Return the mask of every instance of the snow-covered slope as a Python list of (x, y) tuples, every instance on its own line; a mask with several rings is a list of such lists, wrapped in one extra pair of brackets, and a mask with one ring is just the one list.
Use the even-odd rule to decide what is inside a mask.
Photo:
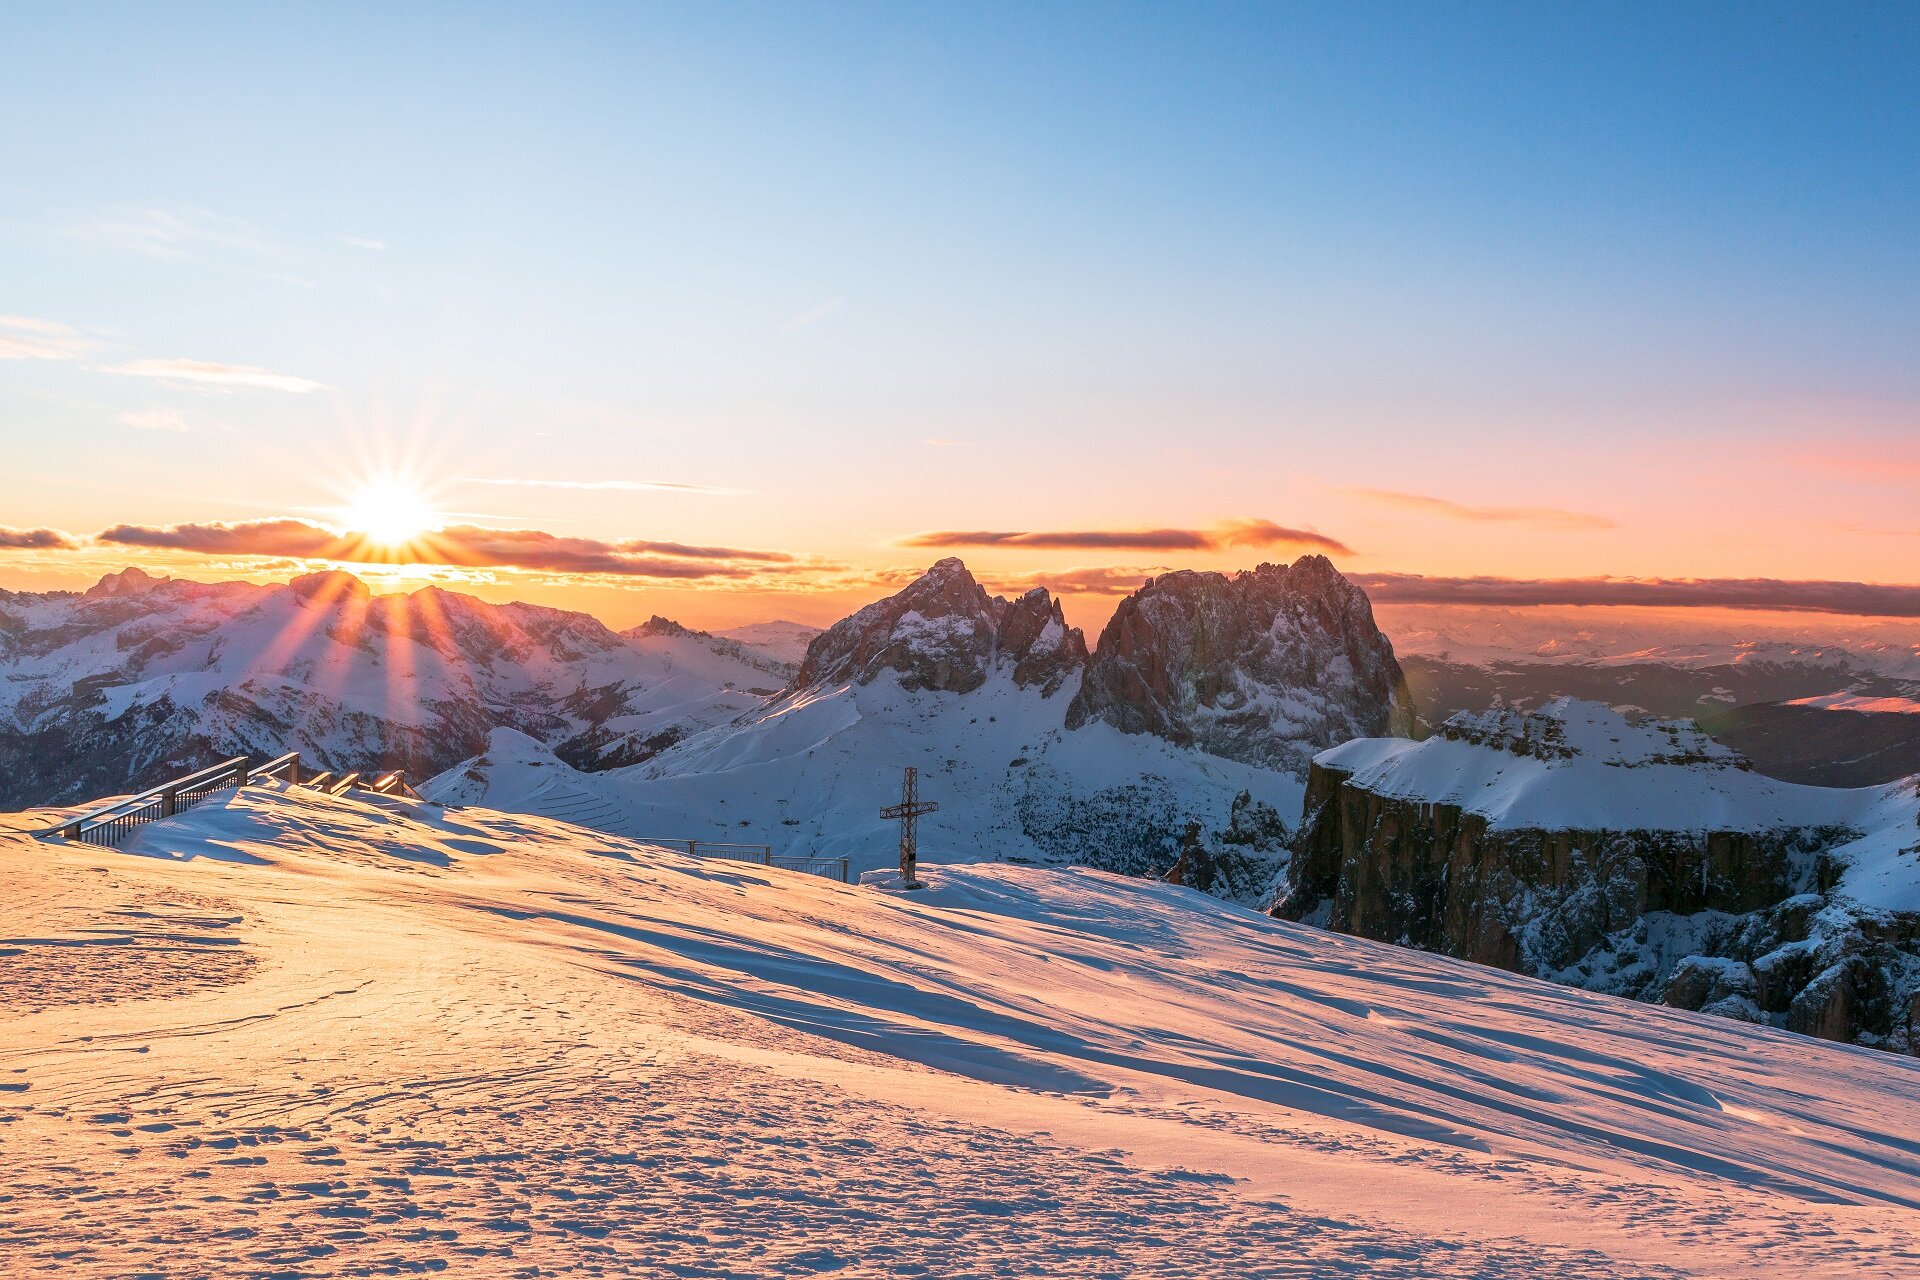
[(522, 604), (494, 605), (433, 587), (407, 595), (373, 596), (349, 574), (319, 574), (276, 586), (155, 580), (132, 571), (110, 576), (88, 593), (11, 594), (0, 600), (0, 804), (70, 799), (154, 783), (226, 755), (300, 749), (323, 768), (407, 766), (424, 775), (481, 750), (492, 727), (505, 724), (532, 734), (582, 766), (605, 767), (643, 759), (671, 742), (757, 705), (784, 683), (790, 669), (762, 654), (673, 627), (620, 637), (586, 615)]
[(1593, 703), (1562, 698), (1531, 714), (1505, 709), (1453, 716), (1435, 736), (1418, 742), (1394, 738), (1357, 739), (1320, 754), (1315, 763), (1348, 775), (1352, 784), (1380, 796), (1456, 806), (1488, 820), (1489, 829), (1713, 831), (1754, 831), (1849, 824), (1858, 818), (1874, 793), (1788, 784), (1752, 772), (1742, 757), (1683, 722), (1629, 721), (1616, 712)]
[(1303, 786), (1299, 779), (1096, 725), (1070, 732), (1060, 728), (1061, 696), (1019, 687), (1002, 671), (969, 693), (903, 689), (891, 671), (867, 684), (849, 684), (790, 696), (765, 715), (697, 735), (644, 765), (595, 775), (573, 770), (522, 735), (499, 730), (482, 756), (429, 781), (422, 790), (433, 798), (564, 818), (625, 835), (767, 842), (778, 852), (848, 857), (857, 870), (891, 865), (897, 858), (897, 824), (879, 818), (879, 809), (898, 800), (903, 765), (921, 769), (921, 793), (942, 807), (919, 823), (921, 857), (955, 861), (1092, 862), (1138, 875), (1164, 872), (1173, 862), (1187, 822), (1200, 821), (1210, 840), (1245, 852), (1222, 889), (1255, 900), (1267, 895), (1282, 852), (1283, 818), (1299, 813)]
[(50, 814), (0, 816), (7, 983), (0, 985), (0, 1133), (7, 1144), (0, 1245), (10, 1275), (384, 1274), (738, 1276), (1441, 1277), (1910, 1276), (1920, 1253), (1920, 1073), (1911, 1061), (1584, 992), (1265, 918), (1185, 890), (1092, 873), (1001, 866), (921, 867), (933, 887), (915, 896), (673, 854), (536, 817), (253, 788), (143, 829), (124, 852), (30, 840)]
[(804, 657), (808, 646), (823, 628), (784, 620), (773, 620), (714, 631), (715, 635), (757, 650), (778, 661), (797, 666)]
[[(957, 560), (943, 560), (903, 591), (860, 610), (813, 640), (792, 686), (778, 699), (674, 746), (642, 765), (593, 778), (569, 777), (550, 762), (524, 769), (526, 743), (512, 739), (426, 785), (428, 795), (558, 816), (575, 815), (590, 793), (597, 825), (626, 834), (766, 842), (790, 852), (849, 857), (859, 867), (880, 867), (895, 857), (896, 828), (877, 815), (898, 797), (903, 766), (919, 769), (923, 794), (942, 808), (921, 824), (921, 847), (930, 858), (1087, 863), (1134, 874), (1159, 874), (1173, 865), (1190, 823), (1210, 851), (1206, 883), (1231, 896), (1264, 900), (1285, 855), (1286, 825), (1299, 810), (1305, 777), (1286, 766), (1345, 725), (1388, 726), (1396, 694), (1390, 646), (1372, 629), (1360, 598), (1322, 561), (1310, 558), (1294, 568), (1239, 575), (1170, 575), (1145, 588), (1102, 666), (1044, 589), (1008, 601), (989, 596)], [(1229, 679), (1238, 648), (1219, 646), (1219, 627), (1196, 629), (1176, 605), (1189, 590), (1205, 594), (1213, 621), (1233, 619), (1249, 663), (1246, 680)], [(1123, 718), (1137, 691), (1154, 701), (1160, 721)], [(1106, 699), (1090, 704), (1082, 694), (1089, 672), (1105, 672)], [(1152, 687), (1116, 672), (1173, 671)], [(1231, 731), (1187, 732), (1200, 719)], [(1075, 719), (1069, 708), (1097, 707)]]

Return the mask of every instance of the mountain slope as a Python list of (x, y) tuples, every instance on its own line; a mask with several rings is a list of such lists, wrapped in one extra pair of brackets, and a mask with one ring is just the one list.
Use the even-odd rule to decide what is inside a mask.
[(74, 1277), (275, 1271), (327, 1276), (412, 1268), (470, 1274), (904, 1274), (1125, 1277), (1349, 1275), (1404, 1277), (1900, 1276), (1920, 1253), (1920, 1076), (1904, 1061), (1719, 1019), (1638, 1005), (1256, 916), (1184, 890), (1086, 872), (922, 865), (933, 887), (912, 897), (735, 864), (707, 864), (540, 818), (253, 787), (141, 831), (124, 853), (25, 839), (50, 813), (0, 818), (0, 896), (9, 903), (9, 982), (0, 997), (0, 1119), (10, 1152), (0, 1245), (16, 1270)]
[[(892, 861), (898, 829), (877, 814), (898, 797), (902, 767), (919, 768), (924, 793), (942, 807), (921, 824), (921, 845), (930, 857), (1088, 864), (1132, 874), (1162, 874), (1174, 866), (1195, 823), (1201, 849), (1188, 859), (1192, 880), (1244, 901), (1265, 901), (1285, 855), (1286, 817), (1299, 811), (1306, 751), (1358, 726), (1384, 730), (1399, 713), (1391, 648), (1372, 628), (1364, 600), (1324, 560), (1310, 557), (1285, 570), (1270, 566), (1236, 577), (1168, 574), (1123, 605), (1108, 633), (1129, 638), (1101, 664), (1044, 589), (1008, 601), (987, 594), (958, 559), (942, 560), (902, 591), (853, 613), (813, 640), (790, 688), (762, 707), (673, 746), (645, 764), (592, 779), (565, 779), (544, 765), (533, 780), (514, 777), (523, 747), (511, 741), (426, 786), (427, 795), (564, 816), (583, 789), (619, 811), (599, 824), (626, 834), (766, 842), (790, 852), (846, 856), (859, 868)], [(1209, 675), (1217, 689), (1259, 690), (1259, 700), (1200, 699), (1219, 734), (1082, 714), (1086, 684), (1125, 655), (1151, 651), (1157, 664)], [(1220, 647), (1220, 630), (1190, 626), (1180, 603), (1194, 589), (1206, 595), (1211, 618), (1234, 620), (1236, 643)]]
[(378, 598), (348, 574), (318, 574), (277, 586), (156, 580), (129, 569), (85, 593), (14, 594), (0, 600), (0, 805), (70, 799), (145, 786), (227, 755), (300, 749), (321, 768), (405, 766), (424, 777), (482, 749), (495, 725), (518, 727), (582, 766), (608, 767), (644, 759), (675, 740), (753, 707), (784, 683), (790, 670), (768, 656), (678, 628), (622, 637), (585, 615), (523, 604), (495, 605), (436, 588)]

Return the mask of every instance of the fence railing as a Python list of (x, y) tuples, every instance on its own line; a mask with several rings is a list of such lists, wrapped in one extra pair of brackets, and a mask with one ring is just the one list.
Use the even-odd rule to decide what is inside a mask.
[(770, 845), (680, 838), (636, 837), (640, 842), (683, 851), (695, 857), (745, 862), (791, 870), (846, 882), (850, 879), (848, 860), (843, 857), (774, 854)]
[(848, 883), (850, 878), (848, 858), (844, 857), (830, 857), (803, 855), (774, 855), (770, 861), (770, 865)]
[(394, 770), (369, 781), (359, 772), (337, 775), (327, 772), (303, 778), (300, 752), (290, 752), (258, 766), (251, 766), (249, 757), (237, 757), (66, 820), (48, 834), (97, 845), (113, 847), (139, 826), (183, 812), (217, 793), (257, 782), (280, 780), (337, 795), (352, 790), (420, 798), (407, 782), (405, 770)]

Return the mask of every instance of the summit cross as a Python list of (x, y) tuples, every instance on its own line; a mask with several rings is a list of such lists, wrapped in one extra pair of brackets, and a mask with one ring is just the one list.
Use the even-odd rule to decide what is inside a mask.
[(915, 889), (923, 887), (916, 874), (917, 854), (916, 822), (919, 816), (937, 811), (939, 803), (919, 800), (916, 768), (909, 766), (904, 769), (901, 801), (879, 811), (882, 819), (897, 819), (900, 824), (899, 864), (903, 888)]

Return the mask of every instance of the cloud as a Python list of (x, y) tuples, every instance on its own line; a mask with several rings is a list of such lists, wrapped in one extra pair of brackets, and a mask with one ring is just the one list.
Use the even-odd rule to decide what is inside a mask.
[(1464, 504), (1440, 497), (1366, 488), (1349, 488), (1347, 492), (1371, 502), (1408, 509), (1459, 521), (1524, 523), (1571, 529), (1607, 529), (1617, 527), (1614, 521), (1602, 516), (1550, 507), (1513, 506), (1478, 506)]
[(79, 358), (93, 345), (69, 326), (51, 321), (19, 316), (0, 316), (0, 360), (71, 360)]
[(611, 542), (558, 535), (531, 529), (493, 529), (458, 524), (427, 533), (399, 551), (371, 541), (364, 534), (339, 531), (299, 519), (279, 518), (259, 521), (191, 523), (166, 526), (117, 525), (96, 535), (97, 542), (217, 556), (275, 556), (369, 564), (414, 563), (470, 568), (506, 568), (576, 575), (603, 575), (665, 579), (742, 578), (795, 564), (795, 557), (781, 552), (642, 541)]
[(306, 558), (348, 558), (355, 542), (332, 530), (297, 519), (284, 518), (232, 523), (217, 522), (177, 524), (169, 526), (115, 525), (94, 536), (100, 543), (192, 552), (213, 555), (273, 555)]
[(65, 228), (60, 234), (70, 239), (158, 258), (194, 259), (210, 251), (270, 256), (278, 251), (263, 231), (243, 219), (221, 215), (202, 208), (184, 205), (167, 206), (124, 207), (90, 217)]
[(787, 553), (712, 546), (698, 546), (674, 542), (628, 541), (616, 544), (622, 553), (643, 553), (695, 559), (722, 559), (755, 561), (769, 563), (784, 563), (794, 561), (795, 557)]
[(278, 373), (252, 366), (228, 364), (188, 359), (166, 359), (144, 358), (103, 371), (122, 375), (199, 383), (219, 386), (257, 388), (301, 394), (326, 388), (324, 384), (309, 379)]
[(190, 433), (196, 430), (177, 410), (157, 408), (124, 412), (117, 419), (124, 425), (139, 430), (179, 433)]
[(581, 480), (480, 477), (463, 477), (458, 483), (498, 486), (554, 488), (576, 490), (639, 491), (661, 491), (698, 493), (712, 495), (739, 495), (748, 491), (737, 489), (689, 483), (639, 480)]
[(993, 589), (1001, 593), (1020, 594), (1036, 586), (1044, 587), (1057, 595), (1098, 595), (1123, 596), (1138, 590), (1149, 579), (1171, 571), (1164, 567), (1109, 566), (1080, 568), (1051, 572), (994, 582)]
[(844, 303), (843, 296), (835, 295), (824, 300), (784, 322), (777, 329), (782, 336), (789, 335), (818, 322), (839, 309)]
[(901, 541), (905, 546), (938, 548), (997, 547), (1056, 550), (1220, 551), (1235, 546), (1296, 545), (1342, 555), (1355, 554), (1345, 543), (1313, 531), (1285, 527), (1263, 519), (1240, 519), (1225, 522), (1205, 530), (1163, 528), (1159, 529), (1068, 531), (937, 531), (914, 535)]
[(1623, 606), (1717, 608), (1828, 613), (1867, 616), (1920, 617), (1920, 585), (1873, 584), (1843, 581), (1805, 581), (1766, 579), (1641, 579), (1631, 578), (1513, 579), (1486, 577), (1437, 577), (1392, 573), (1350, 575), (1374, 600), (1384, 602), (1503, 606)]
[(364, 237), (342, 235), (335, 238), (343, 245), (368, 251), (381, 252), (388, 250), (390, 246), (385, 241)]
[(77, 548), (78, 544), (71, 536), (51, 528), (17, 529), (0, 526), (0, 549), (15, 550), (65, 550)]

